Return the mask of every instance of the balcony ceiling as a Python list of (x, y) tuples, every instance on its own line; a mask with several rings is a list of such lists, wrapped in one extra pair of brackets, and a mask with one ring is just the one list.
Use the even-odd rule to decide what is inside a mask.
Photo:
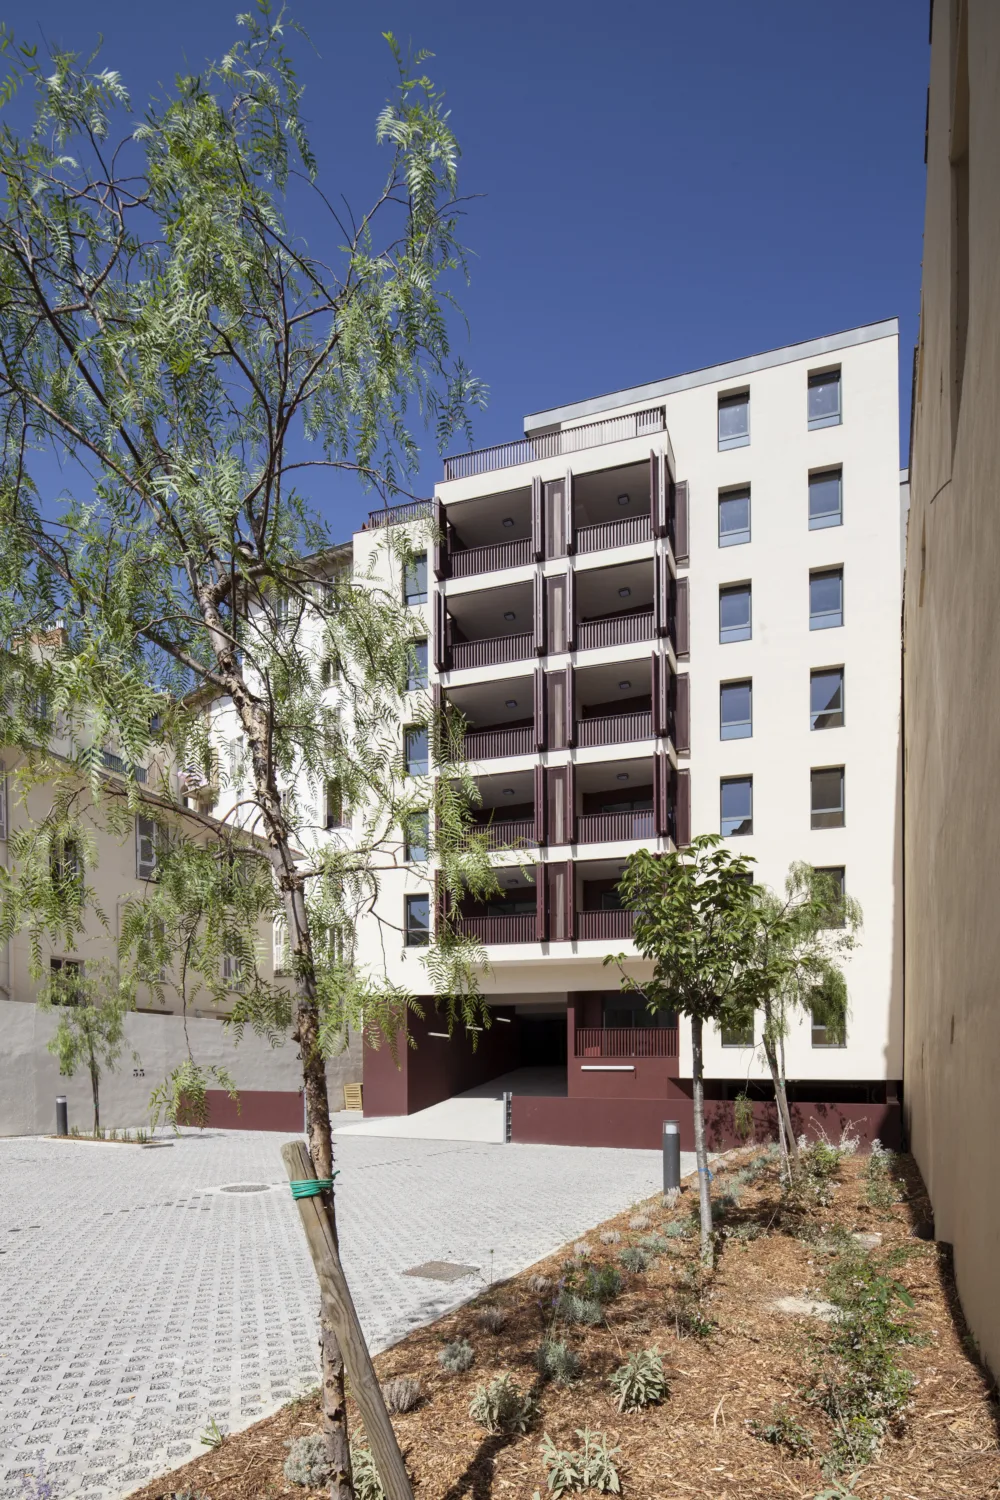
[[(533, 586), (530, 581), (505, 587), (449, 596), (448, 603), (451, 617), (470, 640), (495, 638), (500, 636), (533, 631)], [(513, 619), (504, 618), (508, 614), (513, 614)]]
[[(646, 462), (574, 476), (573, 491), (576, 525), (586, 526), (650, 513), (649, 466)], [(619, 504), (619, 496), (626, 495), (630, 498), (627, 505)]]
[[(454, 526), (457, 537), (465, 548), (479, 547), (531, 536), (531, 489), (525, 488), (465, 501), (447, 506), (447, 519)], [(514, 526), (506, 527), (503, 523), (505, 519), (514, 520)]]
[[(515, 723), (533, 717), (533, 678), (529, 674), (506, 682), (489, 682), (450, 689), (446, 697), (463, 715), (471, 728)], [(507, 707), (508, 702), (513, 703), (514, 707)]]
[[(650, 650), (652, 643), (644, 643), (635, 650), (643, 650), (641, 659), (622, 661), (599, 666), (577, 668), (575, 681), (577, 702), (580, 706), (596, 704), (623, 702), (650, 694), (652, 673)], [(628, 683), (629, 687), (621, 688), (620, 683)]]
[[(581, 793), (620, 791), (626, 793), (633, 788), (648, 787), (654, 780), (654, 763), (652, 757), (641, 757), (626, 762), (618, 761), (611, 763), (579, 763), (576, 769), (577, 790)], [(618, 780), (619, 773), (626, 775), (627, 781)]]
[[(520, 771), (498, 776), (480, 776), (477, 781), (482, 800), (480, 811), (484, 812), (490, 809), (532, 803), (534, 798), (534, 780), (532, 771)], [(509, 791), (512, 795), (506, 795)]]
[[(590, 619), (643, 608), (652, 608), (654, 595), (654, 576), (652, 559), (607, 568), (581, 569), (576, 575), (578, 619)], [(622, 598), (620, 590), (628, 588), (629, 594)]]

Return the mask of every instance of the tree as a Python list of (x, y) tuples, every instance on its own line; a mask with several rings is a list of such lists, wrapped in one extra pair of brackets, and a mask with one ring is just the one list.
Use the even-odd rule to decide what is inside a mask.
[(645, 996), (651, 1012), (674, 1010), (690, 1018), (693, 1068), (693, 1116), (699, 1187), (702, 1262), (712, 1264), (712, 1215), (704, 1120), (703, 1027), (706, 1021), (725, 1022), (742, 1013), (745, 1003), (742, 987), (744, 971), (752, 956), (755, 933), (751, 906), (750, 863), (746, 857), (730, 855), (717, 835), (700, 835), (684, 850), (658, 855), (644, 849), (629, 857), (619, 884), (623, 905), (634, 912), (633, 940), (641, 955), (653, 964), (653, 979), (640, 981), (623, 973), (622, 986)]
[[(0, 408), (3, 412), (0, 711), (4, 740), (37, 757), (37, 775), (63, 774), (44, 749), (52, 728), (40, 695), (64, 717), (78, 745), (69, 772), (86, 780), (95, 804), (114, 800), (101, 778), (101, 746), (111, 738), (124, 762), (137, 766), (161, 752), (210, 786), (238, 788), (223, 825), (189, 805), (145, 911), (131, 914), (123, 960), (147, 980), (156, 921), (176, 932), (185, 912), (210, 910), (184, 960), (205, 987), (232, 1003), (233, 1025), (292, 1037), (301, 1053), (310, 1155), (320, 1180), (334, 1175), (324, 1052), (360, 1023), (392, 1038), (414, 997), (358, 957), (358, 921), (373, 919), (381, 880), (403, 860), (402, 833), (417, 806), (431, 807), (444, 890), (492, 886), (483, 840), (467, 837), (469, 781), (458, 766), (434, 780), (409, 777), (398, 735), (414, 625), (376, 568), (360, 575), (342, 568), (308, 490), (335, 469), (355, 474), (388, 504), (418, 460), (408, 409), (432, 424), (442, 447), (484, 395), (448, 345), (449, 278), (465, 269), (458, 231), (457, 145), (440, 92), (399, 57), (399, 87), (375, 127), (389, 158), (381, 189), (363, 215), (339, 214), (321, 188), (300, 113), (301, 88), (283, 39), (287, 23), (260, 0), (257, 15), (240, 17), (243, 36), (220, 61), (177, 83), (136, 122), (120, 75), (55, 51), (45, 68), (5, 31), (0, 44), (10, 68), (0, 99), (6, 109), (22, 86), (35, 91), (35, 127), (24, 136), (7, 122), (0, 138), (5, 193), (0, 216)], [(475, 984), (476, 953), (453, 932), (451, 901), (427, 951), (428, 971), (453, 1021), (489, 1023)], [(342, 1359), (324, 1318), (324, 1417), (336, 1498), (351, 1495)], [(259, 919), (270, 909), (287, 923), (289, 984), (270, 983), (258, 973)], [(357, 816), (351, 837), (323, 841), (322, 799), (331, 780)], [(311, 251), (287, 219), (308, 197), (326, 213), (328, 244)], [(339, 706), (329, 704), (316, 668), (315, 618), (326, 658), (339, 666)], [(227, 770), (206, 703), (234, 725)], [(406, 541), (386, 527), (387, 569), (405, 561)], [(60, 619), (65, 635), (48, 651), (37, 650), (38, 633)], [(51, 492), (52, 453), (62, 466), (62, 493)], [(140, 804), (134, 778), (121, 791), (131, 812)], [(322, 1200), (335, 1226), (333, 1191)], [(431, 705), (417, 711), (433, 731)]]
[(779, 1136), (786, 1173), (791, 1180), (798, 1162), (798, 1148), (788, 1105), (784, 1045), (793, 1011), (807, 1012), (827, 1026), (834, 1038), (844, 1036), (848, 1007), (847, 989), (840, 960), (855, 947), (863, 918), (859, 903), (842, 891), (837, 879), (800, 861), (789, 866), (783, 898), (766, 886), (753, 886), (754, 950), (742, 980), (747, 1020), (757, 1009), (764, 1013), (762, 1044), (774, 1088), (778, 1114)]
[(52, 973), (40, 992), (39, 1002), (43, 1009), (58, 1009), (57, 1027), (48, 1044), (48, 1050), (58, 1057), (60, 1076), (73, 1077), (82, 1065), (89, 1073), (93, 1102), (93, 1133), (95, 1138), (100, 1134), (100, 1110), (99, 1093), (102, 1070), (113, 1072), (126, 1043), (125, 1018), (133, 1007), (131, 997), (123, 990), (113, 969), (104, 962), (86, 966), (64, 966)]

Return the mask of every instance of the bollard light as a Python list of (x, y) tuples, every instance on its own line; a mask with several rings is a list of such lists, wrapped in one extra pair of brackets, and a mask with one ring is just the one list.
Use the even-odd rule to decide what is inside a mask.
[(58, 1136), (68, 1136), (69, 1132), (68, 1127), (68, 1105), (66, 1096), (56, 1096), (56, 1132)]
[(677, 1121), (665, 1121), (663, 1125), (663, 1192), (666, 1194), (680, 1189), (680, 1142), (679, 1125)]

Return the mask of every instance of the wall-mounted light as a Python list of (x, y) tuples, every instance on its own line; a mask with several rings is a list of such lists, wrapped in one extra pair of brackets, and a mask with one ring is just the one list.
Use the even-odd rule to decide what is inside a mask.
[(514, 796), (515, 794), (514, 789), (509, 788), (505, 788), (501, 793), (505, 796)]
[(631, 591), (629, 587), (624, 587), (619, 589), (618, 593), (620, 598), (626, 598), (630, 596)]
[(511, 700), (505, 700), (505, 705), (507, 709), (512, 709), (517, 707), (517, 700), (509, 699)]
[(617, 779), (620, 781), (629, 781), (629, 773), (622, 772), (617, 774)]
[(627, 506), (630, 502), (630, 496), (627, 494), (620, 494), (617, 498), (619, 506)]
[(511, 621), (515, 620), (516, 616), (515, 612), (511, 611), (504, 612), (504, 617), (505, 621)]
[(626, 690), (631, 688), (631, 680), (621, 680), (618, 685), (620, 690)]
[(508, 528), (513, 527), (514, 523), (514, 518), (508, 517), (504, 518), (502, 523), (503, 527)]

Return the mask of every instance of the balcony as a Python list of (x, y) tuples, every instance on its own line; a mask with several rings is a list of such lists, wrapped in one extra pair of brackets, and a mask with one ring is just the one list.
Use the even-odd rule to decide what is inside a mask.
[(459, 578), (526, 565), (532, 561), (532, 544), (530, 537), (450, 552), (450, 571), (452, 577)]
[(575, 1033), (575, 1057), (626, 1059), (649, 1058), (676, 1058), (678, 1054), (678, 1029), (674, 1027), (579, 1027)]
[(533, 728), (524, 726), (512, 728), (498, 728), (467, 732), (464, 738), (463, 747), (464, 759), (473, 761), (530, 754), (533, 749)]
[(469, 825), (469, 834), (486, 835), (486, 849), (493, 851), (536, 845), (534, 817), (484, 822), (476, 822)]
[(604, 812), (579, 815), (577, 819), (576, 838), (578, 843), (597, 843), (621, 841), (649, 840), (655, 837), (654, 815), (651, 809), (640, 811)]
[(577, 571), (576, 576), (576, 611), (575, 644), (579, 651), (650, 641), (655, 637), (654, 564), (651, 559)]
[(627, 743), (644, 740), (653, 737), (652, 713), (650, 709), (637, 712), (626, 712), (603, 716), (580, 719), (576, 725), (577, 744), (582, 748)]
[(582, 526), (577, 529), (575, 542), (577, 554), (591, 553), (652, 541), (651, 515), (647, 514), (627, 516), (592, 525)]
[(533, 912), (505, 914), (490, 916), (474, 916), (460, 917), (455, 924), (458, 933), (484, 945), (536, 942), (536, 917)]
[(411, 521), (429, 519), (433, 514), (433, 502), (429, 500), (418, 500), (401, 503), (369, 512), (368, 525), (370, 529), (379, 529), (390, 525), (403, 524)]
[(653, 639), (655, 634), (654, 613), (651, 609), (628, 613), (619, 613), (588, 620), (581, 620), (577, 626), (577, 646), (579, 650), (596, 649), (618, 645), (638, 643)]
[(444, 460), (444, 477), (446, 481), (463, 478), (584, 450), (605, 444), (665, 431), (665, 408), (658, 406), (624, 416), (573, 427), (450, 457)]
[(609, 909), (611, 910), (585, 910), (577, 913), (577, 937), (581, 940), (618, 941), (631, 939), (633, 933), (634, 913), (628, 910)]
[(467, 641), (452, 641), (450, 654), (452, 669), (459, 670), (493, 666), (530, 658), (534, 653), (534, 632), (526, 632)]
[(147, 771), (145, 767), (128, 763), (121, 756), (103, 749), (101, 755), (102, 765), (104, 769), (116, 775), (129, 779), (133, 779), (142, 785), (147, 782)]
[(447, 595), (446, 641), (446, 658), (452, 669), (491, 667), (532, 657), (535, 650), (534, 623), (534, 584), (525, 581), (479, 591)]

